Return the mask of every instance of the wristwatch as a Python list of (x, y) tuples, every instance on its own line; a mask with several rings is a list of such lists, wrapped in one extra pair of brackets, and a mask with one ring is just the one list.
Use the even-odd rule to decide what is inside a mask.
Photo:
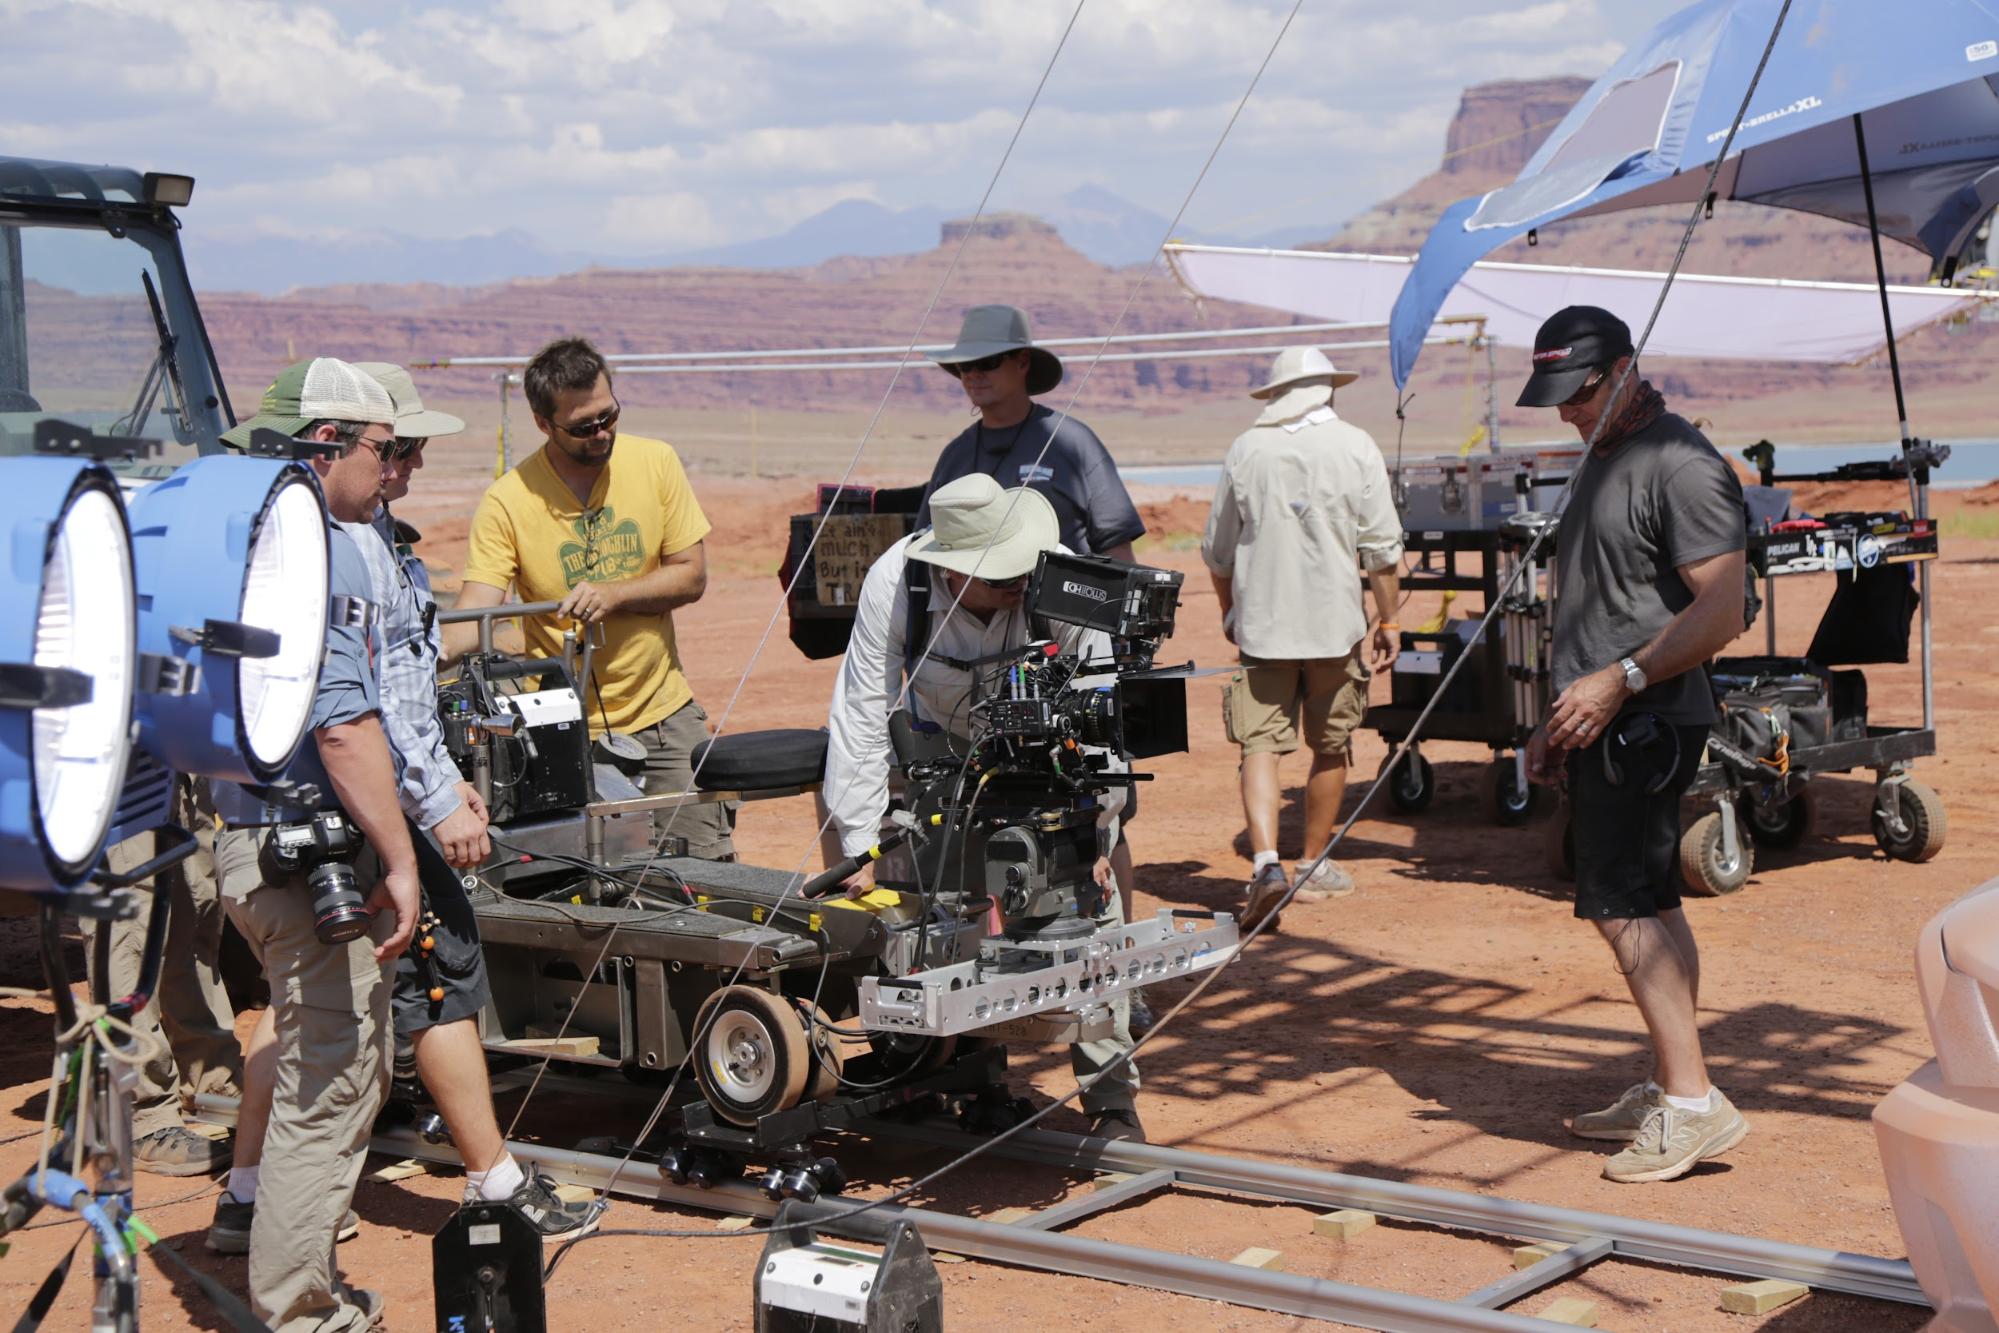
[(1627, 687), (1633, 695), (1645, 690), (1648, 680), (1644, 672), (1630, 656), (1620, 660), (1619, 665), (1623, 672)]

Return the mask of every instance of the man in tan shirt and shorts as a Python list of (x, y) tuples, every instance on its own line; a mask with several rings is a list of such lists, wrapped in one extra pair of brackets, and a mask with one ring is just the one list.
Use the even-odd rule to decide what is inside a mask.
[[(1317, 348), (1292, 347), (1279, 354), (1268, 382), (1251, 393), (1268, 406), (1226, 455), (1202, 546), (1224, 618), (1224, 633), (1239, 647), (1241, 664), (1224, 697), (1224, 717), (1230, 739), (1242, 748), (1241, 789), (1254, 859), (1244, 925), (1260, 923), (1292, 887), (1277, 852), (1280, 757), (1298, 749), (1301, 731), (1313, 757), (1307, 784), (1304, 858), (1315, 859), (1328, 843), (1344, 794), (1352, 733), (1365, 712), (1369, 671), (1385, 669), (1395, 655), (1402, 531), (1381, 453), (1368, 433), (1337, 418), (1332, 406), (1335, 388), (1358, 377), (1335, 368)], [(1298, 890), (1307, 902), (1353, 891), (1351, 876), (1328, 859)], [(1369, 633), (1360, 587), (1364, 567), (1378, 616), (1365, 665), (1358, 650)]]

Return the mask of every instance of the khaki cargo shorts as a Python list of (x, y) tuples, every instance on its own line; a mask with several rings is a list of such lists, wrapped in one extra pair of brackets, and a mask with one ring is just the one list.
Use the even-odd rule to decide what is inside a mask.
[(1357, 651), (1342, 657), (1322, 659), (1258, 659), (1244, 653), (1223, 697), (1224, 726), (1231, 741), (1239, 745), (1245, 755), (1261, 753), (1289, 754), (1299, 748), (1300, 727), (1312, 753), (1323, 756), (1347, 756), (1352, 732), (1361, 722), (1367, 705), (1368, 673)]

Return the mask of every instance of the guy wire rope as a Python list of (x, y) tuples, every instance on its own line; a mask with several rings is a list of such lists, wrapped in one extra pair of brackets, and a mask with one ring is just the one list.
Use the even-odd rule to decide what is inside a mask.
[[(1099, 358), (1104, 355), (1112, 338), (1122, 326), (1138, 296), (1156, 269), (1160, 251), (1185, 212), (1227, 140), (1234, 127), (1303, 5), (1303, 0), (1295, 1), (1244, 93), (1235, 106), (1210, 152), (1159, 242), (1155, 246), (1152, 261), (1134, 282), (1114, 324), (1101, 342), (1083, 376), (1070, 395), (1041, 449), (1036, 455), (1035, 464), (1039, 464), (1054, 441), (1055, 435), (1063, 422), (1067, 420), (1078, 396), (1087, 384)], [(599, 1192), (599, 1205), (606, 1199), (621, 1173), (631, 1160), (664, 1113), (674, 1085), (698, 1048), (701, 1034), (697, 1033), (687, 1055), (676, 1070), (666, 1096), (662, 1097), (645, 1125)], [(938, 1172), (882, 1199), (872, 1201), (864, 1207), (871, 1208), (887, 1205), (908, 1196), (908, 1194), (976, 1156), (981, 1155), (986, 1149), (982, 1146), (979, 1150), (965, 1155)], [(1084, 1086), (1080, 1081), (1077, 1087), (1022, 1122), (1016, 1129), (1029, 1127), (1036, 1123), (1049, 1112), (1066, 1103), (1083, 1090)], [(617, 1229), (609, 1233), (601, 1231), (592, 1234), (636, 1235), (640, 1234), (660, 1236), (675, 1235), (697, 1236), (716, 1234), (707, 1232)], [(1113, 1060), (1089, 1080), (1092, 1084), (1127, 1061), (1145, 1039), (1141, 1038), (1132, 1050)], [(588, 1236), (577, 1238), (562, 1246), (551, 1258), (546, 1270), (546, 1274), (552, 1274), (569, 1247)], [(827, 819), (823, 820), (800, 862), (801, 867), (811, 854), (812, 846), (816, 846), (818, 837), (830, 826), (831, 818), (829, 811)], [(897, 707), (907, 698), (914, 673), (906, 673), (910, 679), (906, 679), (896, 701)], [(946, 615), (954, 613), (962, 599), (964, 588), (968, 584), (962, 586), (947, 608)], [(916, 666), (917, 670), (931, 657), (931, 646), (926, 644), (923, 653), (919, 656)], [(1013, 507), (1018, 504), (1018, 495), (1008, 502), (1007, 516), (1012, 513)], [(986, 547), (981, 551), (980, 560), (991, 550), (992, 543), (989, 539)], [(788, 898), (791, 891), (789, 886), (779, 901), (780, 907)], [(770, 1229), (766, 1228), (761, 1231), (750, 1231), (727, 1234), (763, 1234)], [(824, 526), (823, 518), (819, 529), (815, 529), (814, 540)], [(979, 566), (975, 563), (971, 574), (975, 577)], [(740, 695), (742, 686), (740, 681), (736, 695)], [(848, 476), (851, 476), (853, 464), (850, 463)], [(771, 625), (775, 626), (776, 614), (772, 618)], [(740, 975), (742, 968), (739, 964), (736, 975)], [(1045, 85), (1047, 75), (1045, 71), (1042, 79)], [(718, 724), (717, 735), (722, 730)], [(1072, 15), (1071, 26), (1075, 22)], [(933, 297), (933, 307), (937, 298)], [(766, 638), (770, 632), (767, 627)]]
[[(1792, 0), (1784, 0), (1740, 105), (1712, 165), (1707, 183), (1695, 203), (1672, 264), (1631, 357), (1631, 364), (1612, 387), (1612, 402), (1627, 383), (1652, 332), (1704, 212), (1705, 205), (1784, 26)], [(1164, 1030), (1238, 960), (1296, 893), (1297, 887), (1330, 856), (1366, 808), (1382, 784), (1377, 777), (1310, 867), (1295, 877), (1293, 886), (1270, 914), (1242, 938), (1235, 953), (1217, 967), (1203, 974), (1193, 987), (1126, 1051), (1112, 1058), (1091, 1082), (1130, 1060)], [(1080, 1081), (1077, 1086), (1015, 1124), (896, 1191), (856, 1206), (846, 1214), (850, 1217), (896, 1203), (922, 1190), (1019, 1133), (1030, 1128), (1081, 1093), (1085, 1087)], [(569, 1248), (588, 1239), (615, 1236), (666, 1238), (709, 1238), (765, 1235), (783, 1228), (765, 1227), (726, 1232), (655, 1228), (625, 1228), (602, 1230), (565, 1242), (551, 1259), (546, 1272), (551, 1274)], [(1437, 689), (1384, 770), (1386, 776), (1402, 758), (1469, 655), (1463, 653), (1440, 680)], [(1476, 644), (1545, 538), (1545, 532), (1531, 541), (1491, 607), (1487, 608), (1469, 643)], [(1600, 419), (1587, 442), (1582, 458), (1557, 501), (1558, 507), (1566, 501), (1587, 464), (1606, 419)]]
[[(977, 226), (966, 227), (882, 395), (836, 486), (835, 495), (845, 491), (903, 373), (920, 343), (925, 327), (953, 277)], [(724, 735), (730, 718), (768, 642), (834, 511), (831, 505), (816, 524), (790, 580), (786, 584), (725, 708), (715, 721), (713, 737)], [(981, 218), (1088, 0), (1077, 1), (972, 215), (973, 225)], [(634, 1141), (633, 1154), (664, 1113), (705, 1032), (696, 1032), (646, 1125)], [(512, 1118), (506, 1137), (511, 1137), (553, 1057), (544, 1057)], [(657, 859), (681, 807), (676, 805), (659, 833), (660, 844), (639, 874), (641, 878)], [(606, 1204), (612, 1187), (632, 1154), (628, 1152), (595, 1201), (600, 1211)], [(580, 992), (558, 1027), (558, 1038), (565, 1034), (583, 999)], [(793, 869), (793, 880), (801, 883), (813, 848), (807, 848)], [(617, 933), (609, 932), (592, 971), (601, 966)], [(693, 768), (688, 785), (695, 786), (709, 750)], [(735, 985), (748, 961), (747, 953), (727, 984)], [(780, 910), (791, 895), (789, 886), (777, 905)]]

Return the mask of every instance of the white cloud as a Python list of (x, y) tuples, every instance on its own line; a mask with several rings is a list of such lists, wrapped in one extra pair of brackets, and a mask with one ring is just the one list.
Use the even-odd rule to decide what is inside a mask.
[[(513, 229), (566, 253), (655, 253), (774, 233), (841, 199), (871, 199), (890, 206), (966, 206), (983, 191), (1074, 7), (1070, 0), (424, 0), (295, 4), (269, 0), (0, 0), (10, 44), (10, 79), (0, 90), (0, 129), (7, 150), (121, 161), (200, 177), (190, 228), (448, 237)], [(1314, 0), (1298, 16), (1187, 220), (1241, 213), (1244, 201), (1297, 194), (1300, 172), (1344, 182), (1343, 197), (1364, 203), (1400, 188), (1433, 165), (1462, 86), (1494, 78), (1593, 72), (1678, 0)], [(1052, 184), (1095, 183), (1164, 214), (1176, 208), (1288, 11), (1287, 0), (1088, 0), (994, 198), (996, 203), (1047, 196)]]

